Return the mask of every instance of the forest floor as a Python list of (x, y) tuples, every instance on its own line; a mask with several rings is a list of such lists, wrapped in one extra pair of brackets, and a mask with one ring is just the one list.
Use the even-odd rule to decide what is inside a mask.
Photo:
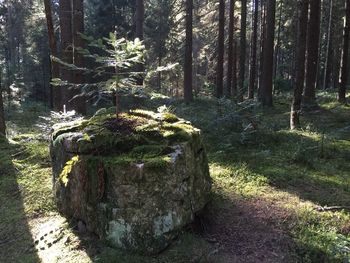
[(273, 109), (263, 109), (255, 104), (236, 106), (226, 101), (201, 99), (190, 105), (174, 102), (171, 108), (180, 116), (190, 120), (198, 127), (202, 129), (208, 154), (213, 185), (212, 198), (199, 224), (194, 224), (170, 247), (158, 256), (150, 257), (135, 256), (104, 246), (95, 236), (85, 233), (57, 213), (53, 199), (50, 162), (48, 148), (48, 134), (37, 125), (46, 121), (38, 116), (49, 116), (48, 110), (42, 105), (30, 103), (19, 106), (13, 105), (8, 115), (9, 142), (0, 138), (0, 262), (134, 262), (162, 262), (166, 263), (201, 262), (350, 262), (350, 107), (336, 103), (335, 94), (321, 93), (319, 101), (320, 108), (302, 115), (303, 130), (289, 131), (289, 118), (290, 100), (287, 96), (278, 98)]

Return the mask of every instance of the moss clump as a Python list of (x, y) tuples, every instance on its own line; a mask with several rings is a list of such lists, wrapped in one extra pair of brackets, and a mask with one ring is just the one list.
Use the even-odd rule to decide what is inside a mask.
[(179, 119), (176, 115), (175, 115), (171, 113), (167, 112), (162, 114), (162, 119), (166, 122), (170, 123), (174, 123), (180, 120)]
[(154, 168), (164, 168), (170, 161), (169, 154), (173, 151), (171, 147), (176, 143), (190, 141), (199, 131), (190, 124), (170, 113), (155, 113), (150, 111), (136, 110), (126, 113), (120, 114), (119, 119), (107, 110), (101, 110), (89, 120), (81, 121), (66, 125), (58, 126), (54, 133), (53, 148), (58, 147), (68, 138), (73, 148), (68, 150), (76, 154), (88, 156), (88, 158), (103, 158), (103, 162), (112, 164), (123, 165), (138, 164), (143, 163), (145, 167)]

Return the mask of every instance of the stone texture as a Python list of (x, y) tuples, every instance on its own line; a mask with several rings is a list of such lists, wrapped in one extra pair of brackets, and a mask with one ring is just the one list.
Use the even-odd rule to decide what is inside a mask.
[[(201, 139), (200, 131), (185, 121), (169, 113), (155, 113), (143, 111), (136, 111), (122, 115), (121, 120), (116, 120), (114, 115), (102, 110), (102, 114), (98, 114), (89, 120), (54, 127), (51, 146), (54, 188), (57, 205), (63, 214), (84, 221), (88, 229), (109, 242), (112, 246), (142, 253), (157, 253), (166, 248), (185, 226), (192, 222), (196, 213), (203, 209), (208, 200), (211, 184), (206, 154)], [(67, 170), (67, 163), (75, 156), (79, 156), (79, 161), (71, 166), (67, 175), (68, 183), (64, 183), (62, 170)]]

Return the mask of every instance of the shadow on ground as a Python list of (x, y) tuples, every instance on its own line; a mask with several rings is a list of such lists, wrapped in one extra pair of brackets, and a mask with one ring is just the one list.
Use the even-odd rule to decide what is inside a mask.
[(40, 262), (39, 258), (34, 250), (34, 242), (29, 227), (23, 204), (22, 194), (16, 178), (16, 172), (11, 159), (11, 154), (15, 154), (19, 149), (15, 146), (9, 144), (2, 136), (0, 139), (0, 262), (7, 263), (20, 262), (33, 263)]

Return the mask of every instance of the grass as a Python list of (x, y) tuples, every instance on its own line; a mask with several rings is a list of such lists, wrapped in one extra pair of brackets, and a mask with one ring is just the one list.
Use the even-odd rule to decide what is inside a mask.
[[(252, 261), (264, 258), (263, 262), (350, 262), (350, 213), (346, 210), (319, 212), (318, 206), (350, 206), (350, 108), (335, 102), (333, 94), (319, 93), (320, 110), (302, 114), (302, 129), (298, 131), (289, 131), (289, 118), (290, 97), (278, 97), (273, 109), (263, 109), (254, 104), (234, 105), (226, 101), (201, 99), (190, 105), (174, 102), (171, 107), (176, 114), (190, 120), (198, 127), (202, 129), (210, 163), (211, 175), (213, 179), (213, 197), (207, 212), (209, 219), (207, 234), (199, 235), (187, 232), (171, 247), (158, 257), (144, 257), (127, 254), (107, 247), (99, 241), (90, 237), (77, 235), (73, 225), (66, 221), (57, 214), (51, 193), (52, 185), (47, 143), (35, 124), (42, 120), (37, 117), (47, 111), (39, 105), (19, 107), (9, 115), (10, 141), (0, 140), (0, 262), (52, 262), (48, 257), (48, 250), (63, 262), (234, 262)], [(64, 228), (64, 237), (57, 244), (56, 253), (51, 249), (33, 253), (31, 248), (41, 226), (56, 219)], [(288, 246), (281, 245), (283, 251), (271, 253), (272, 249), (265, 240), (271, 232), (274, 238), (288, 240)], [(212, 221), (218, 221), (225, 228), (221, 233)], [(271, 241), (277, 248), (284, 242), (280, 241)], [(209, 241), (211, 236), (217, 237), (215, 242)], [(241, 233), (248, 241), (243, 238), (237, 239)]]

